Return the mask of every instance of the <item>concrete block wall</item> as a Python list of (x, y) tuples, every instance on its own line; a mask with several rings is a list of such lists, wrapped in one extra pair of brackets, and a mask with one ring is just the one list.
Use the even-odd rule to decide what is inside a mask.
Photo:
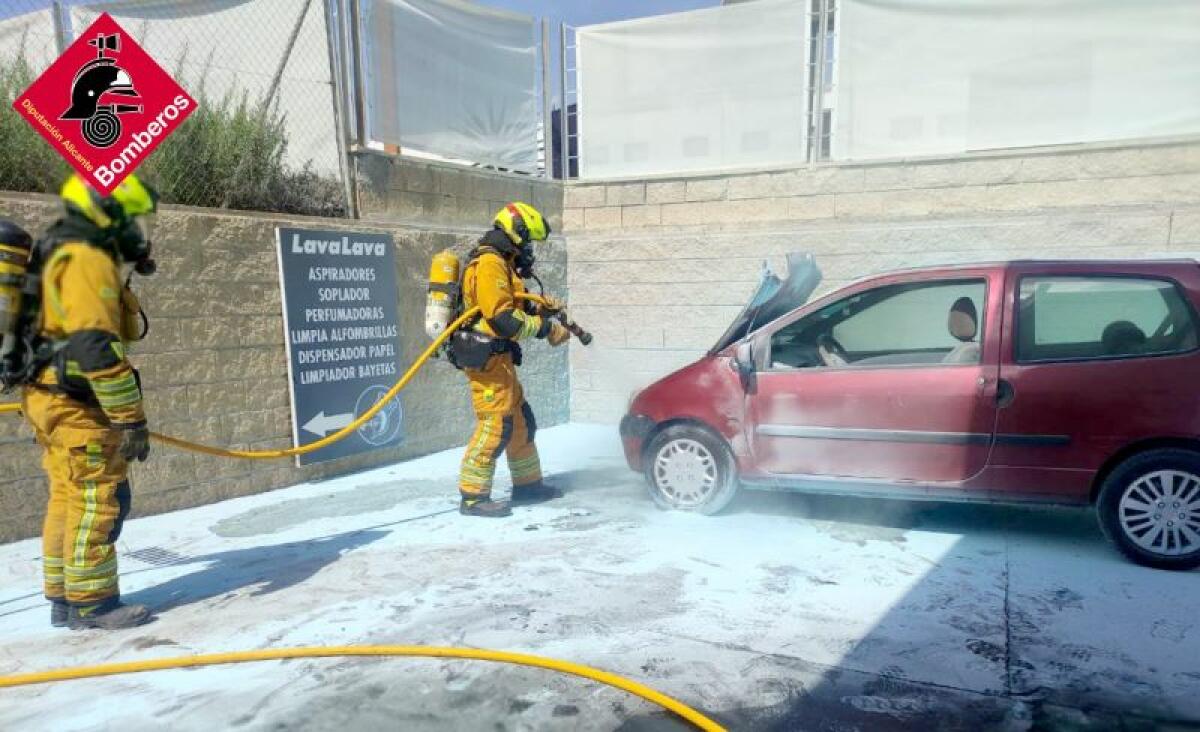
[(523, 201), (535, 206), (546, 216), (554, 231), (562, 231), (562, 188), (559, 183), (523, 175), (498, 173), (435, 162), (364, 152), (356, 157), (360, 214), (365, 220), (402, 222), (419, 225), (477, 227), (489, 221), (498, 210), (511, 201)]
[(1200, 253), (1200, 141), (1169, 142), (1003, 152), (951, 159), (825, 165), (787, 170), (695, 177), (572, 183), (565, 188), (563, 217), (570, 258), (570, 303), (574, 317), (597, 334), (591, 348), (571, 347), (572, 420), (614, 422), (622, 415), (632, 392), (705, 353), (754, 291), (764, 260), (781, 269), (786, 251), (814, 252), (825, 276), (822, 292), (878, 271), (934, 263), (1021, 258), (1136, 257), (1175, 252)]
[[(148, 340), (134, 346), (130, 357), (142, 372), (152, 429), (204, 443), (278, 449), (291, 445), (291, 422), (274, 229), (278, 226), (384, 231), (394, 235), (401, 302), (397, 303), (403, 348), (399, 361), (406, 368), (429, 343), (423, 332), (425, 285), (431, 255), (447, 246), (465, 255), (486, 227), (495, 205), (512, 194), (538, 200), (530, 183), (503, 176), (488, 184), (486, 174), (467, 172), (456, 183), (453, 169), (438, 169), (433, 178), (439, 188), (436, 216), (426, 217), (394, 204), (363, 222), (166, 207), (159, 217), (153, 237), (160, 271), (152, 278), (135, 278), (135, 287), (152, 322)], [(291, 460), (239, 461), (207, 457), (156, 445), (150, 461), (133, 469), (134, 516), (193, 506), (382, 464), (465, 444), (473, 425), (465, 378), (446, 363), (434, 363), (422, 370), (402, 395), (406, 441), (396, 448), (300, 469)], [(0, 542), (37, 534), (47, 494), (38, 449), (21, 419), (0, 415)], [(540, 342), (529, 347), (521, 375), (540, 424), (547, 426), (567, 421), (569, 386), (566, 349), (551, 349)], [(43, 229), (60, 211), (53, 197), (0, 193), (0, 216), (15, 219), (33, 231)], [(559, 240), (538, 247), (538, 269), (550, 292), (563, 293), (566, 283), (566, 252)], [(477, 205), (467, 191), (492, 196)], [(393, 198), (409, 198), (410, 190), (387, 192)], [(409, 181), (408, 173), (425, 167), (398, 165)], [(445, 485), (446, 499), (456, 496), (456, 485)], [(552, 195), (542, 205), (555, 209)]]

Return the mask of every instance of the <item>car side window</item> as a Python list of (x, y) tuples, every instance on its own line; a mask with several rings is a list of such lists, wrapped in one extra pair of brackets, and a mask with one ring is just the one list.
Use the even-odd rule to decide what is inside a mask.
[(1016, 353), (1018, 362), (1120, 358), (1190, 351), (1197, 347), (1197, 328), (1193, 311), (1175, 283), (1163, 280), (1131, 277), (1046, 276), (1021, 278), (1018, 308)]
[(980, 361), (982, 321), (987, 284), (981, 279), (896, 284), (858, 293), (824, 308), (778, 330), (771, 336), (770, 369), (928, 365), (933, 364), (972, 364)]

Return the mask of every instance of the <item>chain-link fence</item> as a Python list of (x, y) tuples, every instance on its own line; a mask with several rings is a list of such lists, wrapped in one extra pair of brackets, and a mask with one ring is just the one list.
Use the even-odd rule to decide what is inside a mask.
[(11, 109), (13, 102), (57, 56), (54, 16), (45, 3), (28, 0), (16, 0), (0, 7), (0, 142), (0, 190), (33, 191), (40, 192), (53, 190), (70, 169), (58, 155), (28, 124), (23, 116)]
[(341, 171), (325, 7), (323, 0), (143, 0), (82, 5), (34, 0), (12, 0), (0, 6), (0, 154), (0, 190), (55, 192), (70, 169), (11, 107), (12, 102), (54, 59), (58, 53), (102, 14), (107, 12), (199, 102), (196, 112), (146, 160), (138, 173), (154, 183), (168, 203), (333, 216), (346, 216), (346, 187)]

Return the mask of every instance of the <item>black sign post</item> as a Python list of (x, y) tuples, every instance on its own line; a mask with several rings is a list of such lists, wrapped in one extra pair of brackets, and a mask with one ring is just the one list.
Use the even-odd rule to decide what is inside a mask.
[[(291, 393), (294, 445), (306, 445), (342, 429), (377, 402), (400, 377), (399, 363), (400, 345), (397, 317), (398, 291), (391, 235), (382, 234), (283, 228), (276, 229)], [(340, 441), (296, 459), (302, 465), (340, 458), (399, 443), (403, 438), (403, 411), (398, 397), (358, 430)]]

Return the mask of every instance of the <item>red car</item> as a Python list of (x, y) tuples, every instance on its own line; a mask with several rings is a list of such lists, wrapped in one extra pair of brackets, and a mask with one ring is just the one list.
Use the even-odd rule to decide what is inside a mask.
[(786, 280), (768, 274), (747, 307), (707, 356), (636, 394), (620, 427), (629, 467), (645, 473), (651, 495), (659, 506), (716, 514), (743, 487), (907, 499), (1096, 505), (1102, 528), (1128, 558), (1156, 568), (1183, 569), (1200, 566), (1200, 357), (1197, 316), (1200, 299), (1200, 264), (1195, 261), (1023, 261), (917, 269), (869, 277), (806, 305), (821, 276), (809, 255), (791, 255)]

